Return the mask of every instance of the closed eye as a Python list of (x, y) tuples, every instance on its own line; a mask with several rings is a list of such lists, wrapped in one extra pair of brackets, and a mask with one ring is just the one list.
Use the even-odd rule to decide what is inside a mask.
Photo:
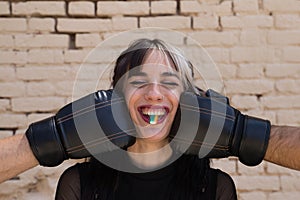
[(162, 82), (162, 84), (172, 86), (178, 86), (180, 85), (176, 82), (173, 82), (166, 81)]
[(142, 86), (146, 84), (147, 84), (147, 82), (142, 80), (137, 80), (129, 82), (131, 85), (138, 87)]

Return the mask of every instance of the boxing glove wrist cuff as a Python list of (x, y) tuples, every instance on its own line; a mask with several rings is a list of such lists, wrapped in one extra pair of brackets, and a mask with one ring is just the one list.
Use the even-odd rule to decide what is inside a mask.
[(260, 164), (264, 158), (267, 148), (270, 135), (271, 124), (268, 120), (264, 120), (249, 116), (245, 116), (243, 135), (242, 136), (239, 151), (239, 160), (244, 164), (248, 166), (254, 166)]
[(57, 132), (55, 121), (55, 117), (53, 116), (32, 124), (29, 127), (25, 133), (33, 153), (38, 161), (40, 165), (49, 167), (56, 166), (60, 164), (67, 158), (58, 133)]

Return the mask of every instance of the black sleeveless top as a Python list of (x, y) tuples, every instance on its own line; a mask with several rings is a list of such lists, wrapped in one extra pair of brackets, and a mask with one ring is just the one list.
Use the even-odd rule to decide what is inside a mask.
[[(177, 173), (179, 165), (186, 165), (189, 163), (182, 163), (180, 159), (165, 167), (155, 171), (144, 173), (132, 173), (117, 171), (99, 163), (100, 167), (88, 162), (77, 164), (67, 169), (60, 178), (57, 188), (55, 200), (98, 200), (102, 199), (117, 200), (142, 200), (160, 200), (177, 199), (188, 200), (184, 195), (174, 197), (174, 194), (182, 192), (178, 191), (174, 191), (174, 181), (173, 176)], [(223, 200), (236, 200), (237, 198), (235, 186), (233, 181), (229, 175), (221, 171), (221, 170), (209, 168), (207, 171), (207, 185), (205, 188), (199, 186), (199, 193), (196, 198), (191, 197), (188, 199)], [(92, 170), (94, 172), (99, 169), (102, 173), (91, 173)], [(180, 188), (175, 190), (180, 190), (181, 185), (179, 184)], [(115, 176), (117, 179), (113, 180)], [(182, 188), (186, 186), (183, 184)], [(115, 183), (117, 183), (117, 188)]]

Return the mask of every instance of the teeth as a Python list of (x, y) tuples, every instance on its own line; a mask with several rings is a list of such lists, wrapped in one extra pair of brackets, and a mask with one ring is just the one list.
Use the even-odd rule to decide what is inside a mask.
[(143, 107), (142, 112), (144, 115), (164, 115), (166, 111), (165, 110), (165, 109), (160, 108), (158, 109), (144, 108)]

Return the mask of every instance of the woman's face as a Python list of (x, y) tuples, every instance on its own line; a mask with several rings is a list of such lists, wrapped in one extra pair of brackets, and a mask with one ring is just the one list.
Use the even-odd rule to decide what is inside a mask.
[(178, 106), (180, 95), (183, 91), (183, 85), (180, 77), (173, 64), (164, 54), (157, 50), (152, 50), (147, 56), (142, 66), (136, 67), (129, 72), (128, 71), (127, 77), (124, 83), (124, 93), (131, 117), (136, 127), (137, 133), (138, 134), (137, 138), (147, 141), (156, 142), (165, 140), (168, 135), (174, 119)]

